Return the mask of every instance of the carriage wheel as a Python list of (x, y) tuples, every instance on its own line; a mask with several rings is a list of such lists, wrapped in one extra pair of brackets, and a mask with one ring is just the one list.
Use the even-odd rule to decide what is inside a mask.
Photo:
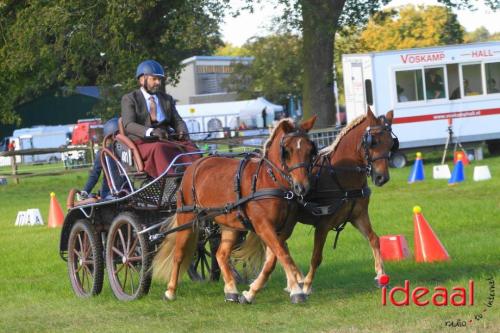
[(88, 220), (82, 219), (77, 221), (72, 227), (68, 241), (68, 258), (67, 262), (68, 268), (68, 272), (72, 287), (77, 296), (82, 297), (87, 297), (97, 295), (102, 291), (104, 273), (103, 250), (103, 245), (92, 224)]
[(216, 253), (220, 243), (220, 233), (219, 233), (216, 225), (210, 222), (211, 226), (207, 228), (203, 227), (200, 230), (199, 238), (193, 261), (188, 270), (189, 277), (194, 281), (218, 281), (220, 277), (220, 269), (216, 257)]
[(142, 229), (139, 223), (136, 215), (129, 213), (122, 213), (115, 218), (108, 233), (106, 251), (106, 263), (110, 284), (114, 294), (120, 300), (128, 301), (136, 299), (148, 293), (151, 284), (150, 259), (149, 243), (145, 235), (137, 233)]

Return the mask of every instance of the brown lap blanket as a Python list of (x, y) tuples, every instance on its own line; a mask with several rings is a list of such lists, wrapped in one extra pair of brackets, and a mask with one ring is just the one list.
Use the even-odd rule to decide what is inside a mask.
[[(144, 163), (144, 169), (147, 173), (149, 175), (155, 178), (162, 174), (170, 164), (176, 156), (182, 153), (199, 151), (198, 147), (190, 141), (161, 141), (149, 142), (140, 140), (136, 140), (135, 142), (137, 146)], [(188, 155), (180, 157), (176, 160), (176, 164), (183, 163), (191, 163), (200, 158), (202, 155)], [(174, 166), (169, 170), (169, 174), (174, 173)]]

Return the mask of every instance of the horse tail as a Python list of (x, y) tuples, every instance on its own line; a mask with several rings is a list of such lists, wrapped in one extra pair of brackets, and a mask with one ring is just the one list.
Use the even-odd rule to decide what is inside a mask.
[[(167, 282), (170, 278), (172, 272), (175, 252), (176, 238), (177, 232), (172, 233), (167, 235), (163, 241), (161, 246), (153, 260), (152, 264), (153, 274), (153, 278), (158, 280)], [(193, 226), (194, 230), (189, 237), (185, 247), (184, 254), (179, 273), (179, 278), (186, 271), (191, 263), (197, 246), (199, 231), (197, 224)], [(173, 215), (173, 222), (170, 229), (178, 226), (177, 215)]]
[(237, 263), (241, 262), (245, 267), (245, 271), (252, 275), (256, 276), (258, 272), (262, 269), (263, 264), (265, 260), (266, 247), (263, 241), (258, 237), (256, 233), (252, 232), (248, 232), (246, 239), (239, 245), (235, 247), (231, 254), (231, 258)]

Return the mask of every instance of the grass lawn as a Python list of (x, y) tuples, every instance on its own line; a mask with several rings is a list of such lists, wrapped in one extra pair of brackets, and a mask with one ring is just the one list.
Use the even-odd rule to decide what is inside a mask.
[[(492, 308), (486, 306), (490, 292), (487, 278), (493, 276), (497, 284), (500, 265), (500, 157), (488, 158), (465, 168), (466, 181), (450, 188), (445, 180), (432, 180), (432, 164), (427, 162), (424, 155), (426, 181), (414, 184), (407, 184), (410, 167), (391, 171), (391, 181), (382, 188), (371, 187), (373, 191), (370, 212), (374, 228), (379, 235), (404, 234), (413, 253), (413, 205), (420, 205), (426, 218), (453, 259), (446, 263), (418, 264), (411, 260), (386, 263), (386, 272), (391, 276), (391, 286), (399, 286), (409, 279), (411, 290), (418, 286), (429, 287), (444, 286), (450, 291), (455, 286), (466, 287), (471, 279), (475, 282), (475, 306), (407, 306), (381, 305), (381, 291), (373, 285), (373, 261), (369, 245), (351, 225), (341, 234), (336, 251), (332, 251), (333, 233), (329, 235), (323, 262), (316, 277), (313, 293), (306, 304), (292, 305), (284, 292), (285, 278), (282, 268), (278, 266), (267, 286), (257, 297), (255, 304), (248, 306), (223, 303), (223, 282), (197, 283), (184, 278), (179, 288), (177, 301), (170, 303), (160, 301), (165, 286), (154, 282), (148, 296), (126, 304), (115, 299), (106, 280), (102, 294), (90, 299), (79, 299), (73, 294), (67, 274), (66, 265), (58, 256), (60, 230), (43, 227), (14, 227), (17, 211), (39, 207), (47, 224), (50, 191), (54, 191), (62, 205), (70, 187), (82, 187), (88, 175), (85, 170), (68, 174), (21, 178), (20, 184), (0, 185), (0, 332), (50, 332), (57, 331), (80, 332), (217, 332), (337, 332), (378, 331), (382, 332), (429, 331), (436, 332), (445, 329), (445, 321), (466, 321), (468, 331), (498, 332), (500, 325), (500, 297), (495, 298)], [(289, 244), (294, 259), (306, 272), (312, 248), (313, 231), (309, 226), (298, 225)], [(472, 182), (473, 165), (488, 165), (493, 176), (492, 181)], [(463, 328), (447, 329), (454, 332)]]

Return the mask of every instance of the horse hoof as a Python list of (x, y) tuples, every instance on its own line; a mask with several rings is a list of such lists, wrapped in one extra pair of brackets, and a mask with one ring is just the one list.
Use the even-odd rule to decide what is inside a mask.
[(307, 295), (303, 293), (299, 293), (301, 294), (295, 294), (290, 296), (291, 299), (291, 303), (294, 304), (302, 303), (306, 302), (307, 298)]
[(239, 303), (240, 295), (237, 293), (225, 293), (225, 302), (234, 303)]
[(167, 302), (172, 301), (174, 301), (176, 299), (175, 295), (173, 296), (167, 296), (167, 293), (164, 293), (162, 297), (162, 300)]
[(249, 301), (244, 295), (240, 295), (238, 300), (240, 304), (252, 304), (252, 301)]

